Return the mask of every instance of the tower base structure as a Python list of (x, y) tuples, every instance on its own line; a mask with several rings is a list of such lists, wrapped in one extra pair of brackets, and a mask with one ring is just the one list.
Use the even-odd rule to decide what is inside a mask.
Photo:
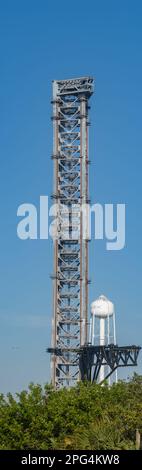
[(133, 345), (134, 346), (120, 346), (111, 344), (106, 346), (96, 346), (88, 345), (84, 346), (80, 352), (79, 362), (80, 368), (81, 380), (88, 380), (92, 382), (97, 382), (99, 376), (100, 370), (102, 366), (109, 366), (109, 371), (100, 383), (101, 384), (111, 376), (118, 368), (122, 367), (137, 366), (137, 361), (139, 353), (141, 347)]
[[(120, 346), (112, 344), (105, 346), (92, 346), (91, 344), (87, 344), (79, 348), (75, 349), (72, 348), (70, 352), (77, 355), (77, 363), (79, 367), (80, 373), (80, 380), (94, 382), (98, 382), (99, 373), (102, 366), (109, 366), (109, 372), (100, 383), (101, 384), (111, 376), (118, 368), (123, 367), (137, 366), (137, 361), (138, 357), (141, 347), (133, 345), (131, 346)], [(65, 352), (64, 349), (58, 348), (48, 348), (47, 351), (49, 353), (54, 354), (58, 357), (64, 357)]]

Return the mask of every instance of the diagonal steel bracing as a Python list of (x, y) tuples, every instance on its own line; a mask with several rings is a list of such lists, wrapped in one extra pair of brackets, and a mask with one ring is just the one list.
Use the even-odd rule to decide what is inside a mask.
[[(54, 263), (53, 284), (53, 307), (52, 330), (52, 352), (51, 356), (52, 376), (52, 382), (55, 387), (66, 386), (72, 386), (79, 378), (79, 363), (77, 350), (87, 342), (88, 308), (88, 242), (83, 236), (82, 218), (81, 205), (88, 202), (88, 100), (93, 92), (93, 79), (89, 77), (59, 81), (53, 81), (53, 151), (54, 173), (54, 189), (52, 197), (57, 209), (58, 220), (56, 230), (56, 241), (54, 238)], [(56, 348), (61, 351), (61, 354), (56, 354)]]

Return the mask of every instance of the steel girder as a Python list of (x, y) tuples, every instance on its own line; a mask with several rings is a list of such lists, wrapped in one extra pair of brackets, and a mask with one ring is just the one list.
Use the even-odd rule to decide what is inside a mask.
[(133, 345), (134, 346), (120, 346), (112, 344), (106, 346), (98, 346), (86, 345), (80, 349), (80, 353), (79, 360), (81, 375), (81, 380), (88, 380), (92, 382), (96, 382), (98, 378), (101, 366), (105, 365), (109, 366), (110, 372), (105, 376), (104, 380), (108, 379), (113, 372), (119, 367), (133, 366), (137, 366), (137, 361), (138, 357), (141, 347)]
[[(52, 377), (52, 382), (55, 387), (66, 386), (72, 386), (79, 378), (79, 366), (77, 350), (87, 342), (88, 308), (88, 242), (82, 237), (82, 220), (81, 205), (88, 201), (88, 100), (93, 92), (93, 79), (88, 77), (86, 78), (57, 81), (53, 81), (53, 157), (54, 165), (54, 189), (52, 197), (57, 206), (58, 221), (57, 224), (56, 241), (54, 238), (54, 263), (53, 284), (53, 307), (52, 330), (52, 353), (51, 357)], [(60, 355), (56, 354), (56, 348), (61, 351)]]

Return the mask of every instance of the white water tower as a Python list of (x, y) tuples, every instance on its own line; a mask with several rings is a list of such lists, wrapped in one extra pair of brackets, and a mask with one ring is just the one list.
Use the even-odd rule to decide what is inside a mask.
[[(97, 299), (91, 303), (91, 309), (90, 330), (90, 334), (89, 341), (92, 345), (96, 346), (100, 345), (101, 346), (112, 344), (116, 344), (116, 336), (115, 319), (115, 315), (114, 304), (103, 295), (102, 295)], [(102, 381), (109, 371), (109, 367), (105, 365), (102, 365), (100, 370), (99, 377), (99, 382)], [(115, 381), (117, 381), (117, 374), (115, 374)]]

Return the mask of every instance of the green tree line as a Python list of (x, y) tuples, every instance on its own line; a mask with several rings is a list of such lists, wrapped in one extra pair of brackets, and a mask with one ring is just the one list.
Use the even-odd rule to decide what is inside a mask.
[(142, 376), (135, 375), (129, 382), (120, 381), (109, 388), (107, 384), (101, 386), (87, 382), (85, 383), (78, 383), (76, 387), (54, 391), (50, 385), (47, 385), (43, 388), (39, 385), (30, 384), (28, 391), (23, 391), (14, 397), (10, 393), (5, 397), (1, 393), (0, 398), (0, 449), (66, 449), (96, 450), (115, 449), (135, 449), (135, 441), (136, 429), (142, 430)]

